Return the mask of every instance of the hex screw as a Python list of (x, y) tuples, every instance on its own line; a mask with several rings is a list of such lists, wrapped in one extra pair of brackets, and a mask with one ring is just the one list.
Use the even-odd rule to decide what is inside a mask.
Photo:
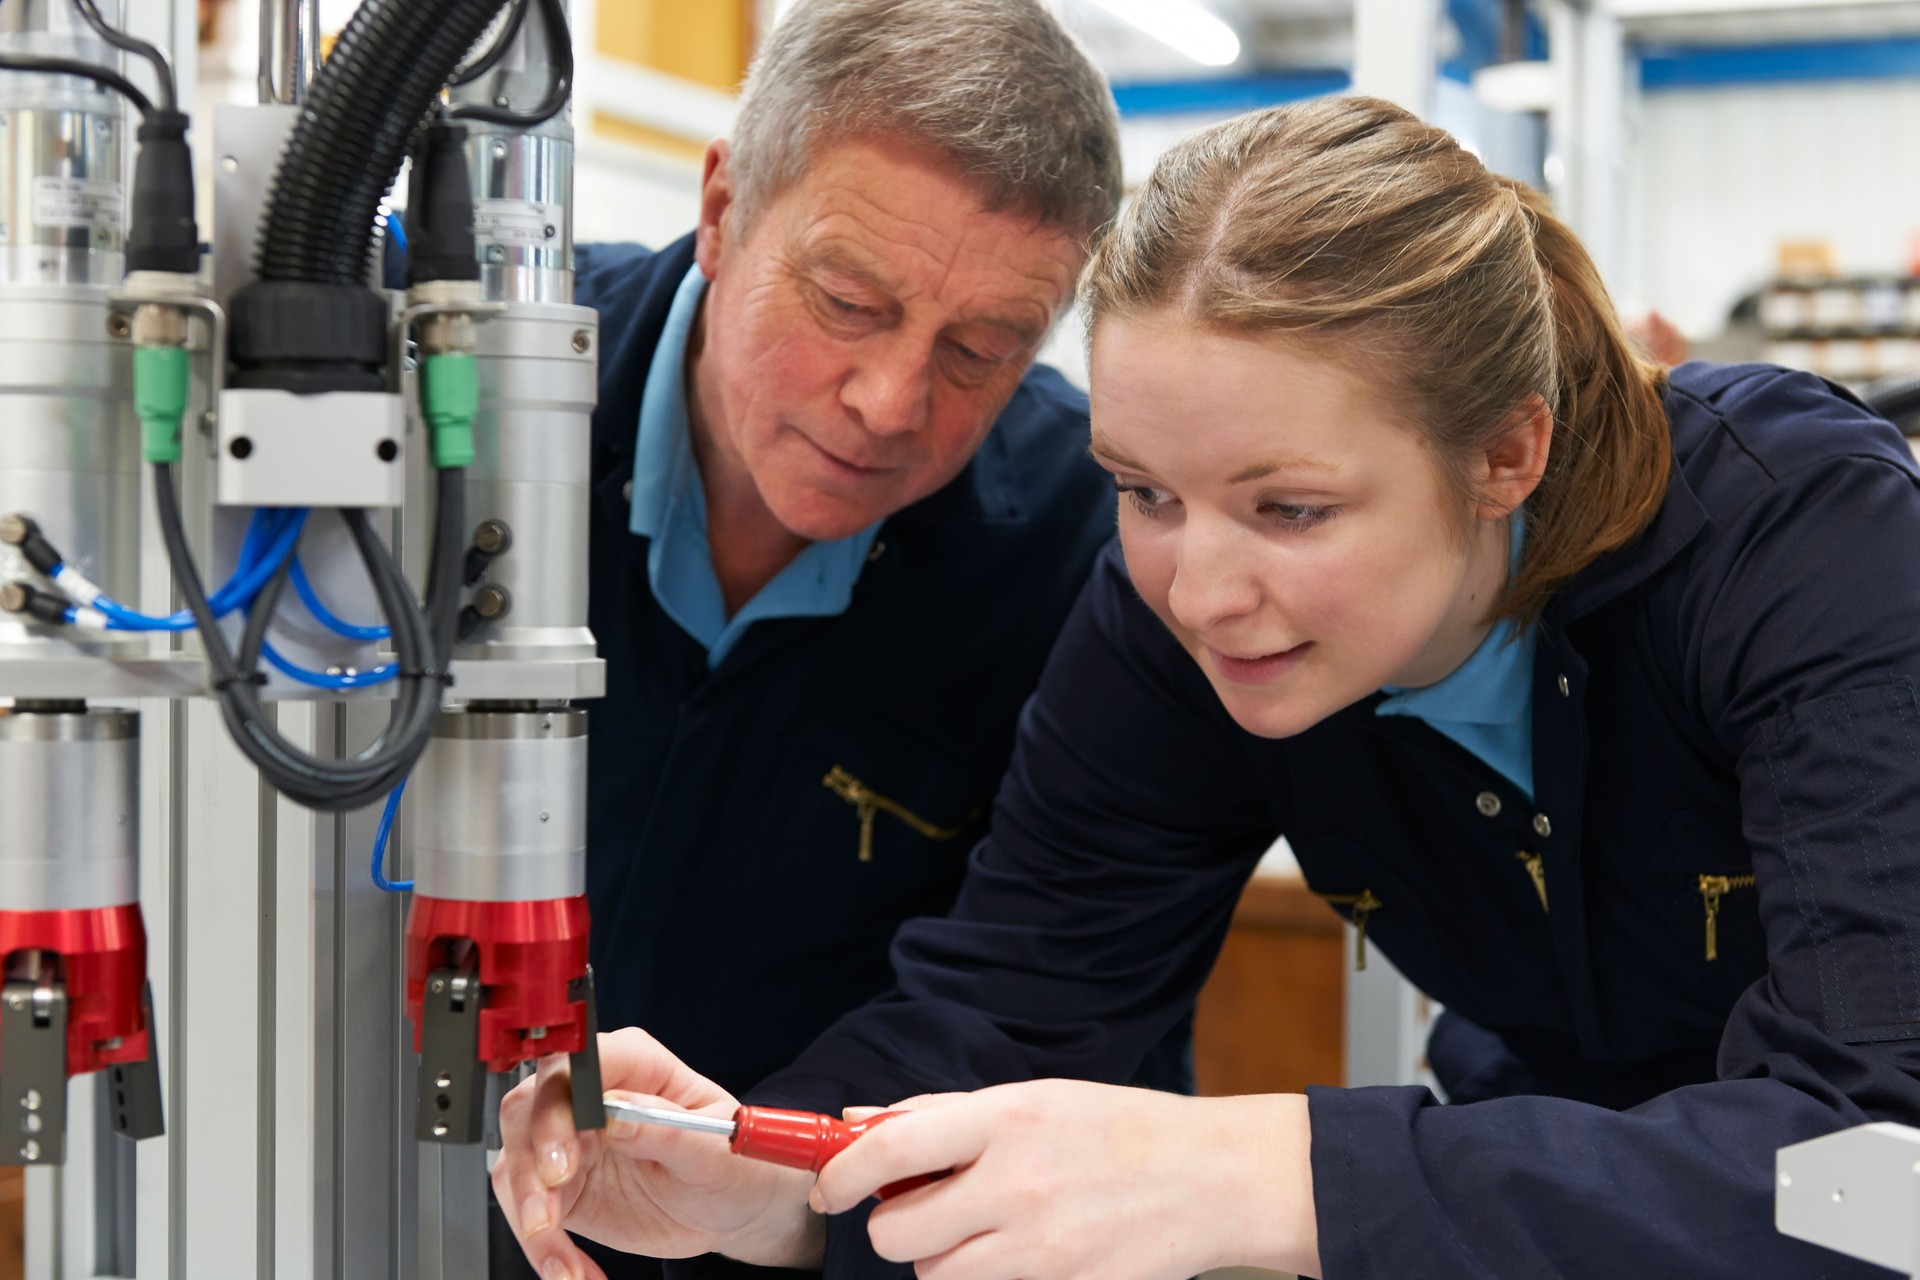
[(585, 354), (591, 347), (591, 335), (589, 331), (583, 329), (574, 331), (572, 338), (572, 348), (576, 353)]
[(447, 985), (445, 979), (434, 979), (430, 985), (430, 990), (435, 994), (441, 994), (445, 992)]
[(28, 1161), (36, 1161), (40, 1158), (41, 1150), (39, 1143), (29, 1138), (20, 1149), (21, 1156)]

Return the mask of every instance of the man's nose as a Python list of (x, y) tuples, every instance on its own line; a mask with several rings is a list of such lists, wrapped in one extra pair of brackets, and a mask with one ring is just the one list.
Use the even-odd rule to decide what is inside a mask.
[(918, 430), (929, 420), (932, 383), (930, 351), (902, 337), (864, 351), (843, 387), (842, 400), (869, 431), (877, 435), (898, 435)]
[(1201, 633), (1258, 611), (1263, 596), (1254, 571), (1253, 548), (1244, 545), (1245, 531), (1230, 519), (1190, 509), (1181, 530), (1174, 575), (1168, 594), (1168, 608), (1182, 628)]

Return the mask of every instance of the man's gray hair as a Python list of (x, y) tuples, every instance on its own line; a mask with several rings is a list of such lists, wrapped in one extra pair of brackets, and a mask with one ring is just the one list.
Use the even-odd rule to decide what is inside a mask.
[(898, 138), (946, 155), (991, 211), (1016, 210), (1084, 237), (1104, 226), (1118, 209), (1122, 179), (1116, 108), (1106, 82), (1081, 47), (1039, 0), (801, 0), (774, 29), (749, 72), (733, 137), (732, 161), (739, 232), (800, 176), (811, 157), (844, 140)]

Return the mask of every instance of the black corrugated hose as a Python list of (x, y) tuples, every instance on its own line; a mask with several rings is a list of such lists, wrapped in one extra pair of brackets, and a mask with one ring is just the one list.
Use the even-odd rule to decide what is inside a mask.
[(443, 86), (501, 9), (505, 0), (366, 0), (354, 13), (312, 86), (276, 173), (256, 257), (257, 275), (263, 280), (359, 285), (365, 281), (379, 202), (397, 174), (409, 140)]

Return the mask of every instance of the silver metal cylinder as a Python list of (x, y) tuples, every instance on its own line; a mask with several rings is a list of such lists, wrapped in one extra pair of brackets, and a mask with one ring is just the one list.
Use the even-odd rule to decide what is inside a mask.
[(424, 897), (477, 902), (538, 901), (578, 896), (585, 891), (587, 718), (584, 710), (570, 708), (526, 711), (457, 709), (440, 713), (433, 740), (415, 769), (409, 791), (415, 891)]
[(593, 309), (569, 305), (514, 303), (508, 315), (477, 326), (480, 409), (475, 428), (476, 457), (467, 477), (467, 510), (473, 527), (491, 518), (507, 526), (511, 547), (489, 564), (484, 579), (507, 591), (512, 603), (505, 616), (480, 628), (470, 643), (456, 647), (456, 657), (499, 659), (592, 657), (595, 649), (587, 624), (587, 559), (591, 415), (597, 395), (597, 316)]
[[(68, 562), (120, 602), (135, 606), (139, 601), (141, 480), (140, 432), (131, 405), (131, 349), (102, 288), (39, 284), (0, 284), (0, 514), (21, 512), (34, 518)], [(0, 614), (0, 662), (11, 656), (45, 656), (52, 650), (99, 655), (146, 652), (147, 639), (137, 632), (89, 633), (50, 627), (17, 614)], [(0, 544), (0, 583), (23, 580), (44, 586), (16, 547)]]
[[(125, 131), (126, 103), (117, 93), (77, 77), (11, 72), (0, 74), (0, 280), (118, 284), (124, 269), (125, 183), (127, 162)], [(68, 0), (19, 0), (0, 6), (0, 52), (71, 58), (119, 69), (121, 56), (86, 27)], [(113, 0), (101, 6), (107, 21), (117, 24), (119, 4)]]
[(0, 715), (0, 877), (0, 910), (60, 910), (111, 907), (138, 901), (138, 714), (127, 710), (95, 709), (56, 712), (16, 711)]
[[(574, 142), (568, 112), (564, 111), (533, 129), (521, 130), (480, 121), (468, 121), (467, 157), (475, 201), (475, 237), (487, 299), (515, 302), (571, 303), (573, 295), (572, 193)], [(454, 104), (481, 104), (526, 112), (546, 98), (551, 84), (551, 45), (539, 0), (531, 0), (512, 45), (497, 65), (470, 83), (449, 92)]]
[(261, 0), (259, 19), (260, 36), (257, 87), (259, 103), (301, 104), (320, 64), (320, 29), (318, 0)]

